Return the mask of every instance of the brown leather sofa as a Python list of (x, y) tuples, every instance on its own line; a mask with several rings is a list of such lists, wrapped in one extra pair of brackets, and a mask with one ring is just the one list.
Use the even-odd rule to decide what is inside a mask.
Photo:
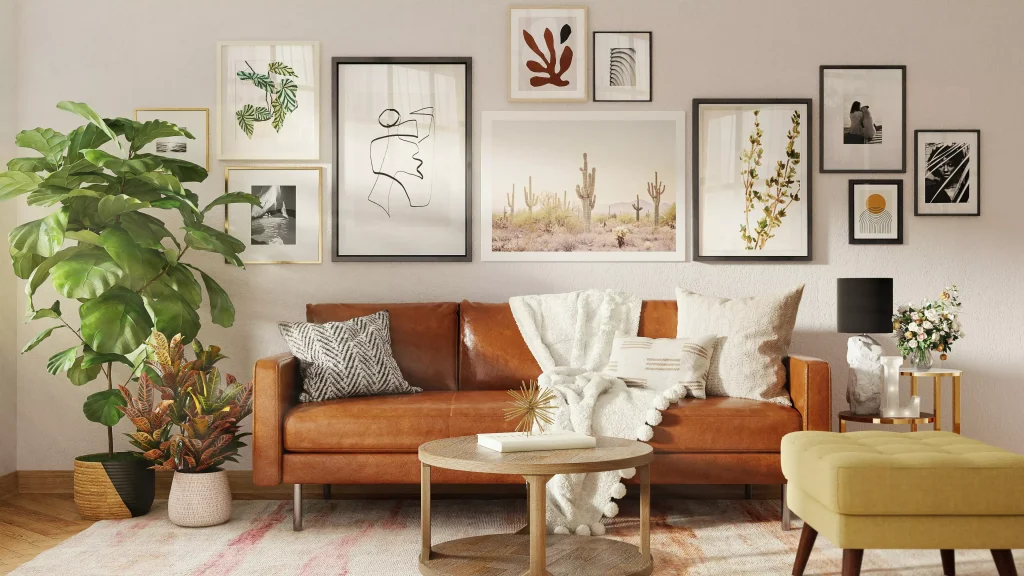
[[(307, 305), (308, 322), (344, 321), (383, 310), (390, 312), (392, 346), (395, 358), (408, 382), (424, 390), (421, 394), (350, 398), (317, 403), (298, 404), (300, 384), (297, 359), (287, 353), (259, 360), (255, 367), (253, 474), (255, 485), (295, 484), (296, 526), (301, 526), (301, 484), (418, 484), (421, 476), (416, 450), (421, 443), (436, 439), (512, 429), (502, 416), (509, 398), (506, 391), (538, 376), (541, 371), (520, 335), (508, 304), (465, 302)], [(654, 484), (784, 484), (780, 463), (781, 436), (799, 430), (830, 430), (831, 420), (830, 368), (823, 360), (791, 356), (785, 361), (793, 407), (736, 398), (685, 399), (667, 409), (650, 442), (656, 453), (650, 477)], [(644, 301), (638, 334), (659, 339), (676, 337), (677, 313), (675, 301)], [(433, 480), (437, 484), (522, 483), (522, 478), (434, 469)]]

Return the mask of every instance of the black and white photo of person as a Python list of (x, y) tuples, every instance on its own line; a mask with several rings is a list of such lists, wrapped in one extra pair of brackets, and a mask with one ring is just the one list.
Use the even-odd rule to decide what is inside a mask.
[(876, 125), (869, 104), (863, 104), (858, 100), (854, 100), (850, 106), (848, 123), (844, 128), (843, 144), (882, 144), (882, 139), (881, 125)]
[(296, 245), (297, 214), (296, 207), (296, 185), (253, 185), (250, 193), (260, 198), (260, 204), (251, 207), (251, 245)]
[(966, 203), (970, 201), (970, 173), (969, 164), (970, 148), (968, 143), (926, 143), (925, 204), (950, 203)]

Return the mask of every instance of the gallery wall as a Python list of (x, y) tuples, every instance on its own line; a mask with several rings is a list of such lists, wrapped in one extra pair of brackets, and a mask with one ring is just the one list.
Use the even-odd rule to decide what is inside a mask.
[[(1024, 395), (1020, 326), (1024, 313), (1017, 294), (1024, 281), (1019, 230), (1024, 201), (1019, 177), (1024, 39), (1016, 28), (1024, 18), (1024, 5), (1017, 0), (862, 0), (853, 9), (848, 2), (813, 0), (589, 0), (590, 30), (651, 30), (654, 43), (654, 102), (638, 104), (510, 104), (507, 100), (507, 2), (472, 0), (295, 1), (286, 5), (264, 0), (218, 1), (101, 0), (82, 10), (74, 0), (18, 0), (15, 20), (0, 29), (17, 28), (17, 71), (4, 77), (14, 80), (16, 123), (21, 128), (45, 126), (66, 130), (77, 125), (76, 118), (54, 109), (59, 100), (87, 101), (103, 116), (130, 116), (135, 107), (208, 107), (216, 123), (216, 42), (220, 40), (318, 40), (321, 44), (321, 164), (330, 175), (330, 56), (473, 56), (475, 207), (479, 207), (480, 111), (494, 110), (690, 110), (693, 97), (813, 97), (816, 133), (819, 64), (900, 64), (908, 66), (907, 115), (909, 143), (914, 128), (979, 128), (983, 137), (981, 217), (907, 218), (903, 246), (852, 246), (847, 244), (847, 174), (813, 175), (813, 262), (796, 264), (602, 263), (331, 263), (327, 252), (321, 265), (250, 266), (247, 270), (232, 269), (214, 256), (198, 255), (197, 263), (215, 273), (234, 300), (239, 318), (230, 330), (204, 323), (202, 341), (221, 345), (230, 357), (224, 367), (240, 376), (249, 376), (255, 359), (286, 350), (274, 322), (302, 319), (306, 302), (503, 301), (514, 295), (598, 288), (629, 289), (644, 298), (672, 298), (674, 286), (725, 296), (759, 294), (807, 284), (791, 351), (824, 358), (833, 364), (833, 410), (844, 408), (846, 336), (835, 333), (835, 278), (842, 276), (893, 276), (897, 301), (934, 297), (949, 282), (960, 284), (966, 336), (947, 363), (964, 369), (963, 431), (968, 436), (1024, 453), (1024, 428), (1019, 421)], [(18, 359), (18, 469), (70, 469), (73, 456), (105, 448), (105, 429), (84, 419), (80, 404), (99, 382), (80, 389), (44, 371), (45, 358), (70, 344), (55, 338)], [(224, 166), (213, 154), (210, 180), (195, 189), (206, 202), (223, 190)], [(5, 317), (0, 336), (16, 332), (19, 345), (29, 340), (38, 330)], [(910, 144), (904, 208), (912, 215), (913, 167)], [(325, 247), (330, 246), (329, 179), (323, 207)], [(19, 221), (38, 217), (34, 209), (18, 207)], [(3, 296), (8, 295), (9, 271), (3, 270)], [(6, 356), (0, 356), (7, 379), (11, 378)], [(931, 392), (924, 391), (923, 406), (931, 406)], [(7, 355), (13, 345), (3, 340), (0, 345)]]

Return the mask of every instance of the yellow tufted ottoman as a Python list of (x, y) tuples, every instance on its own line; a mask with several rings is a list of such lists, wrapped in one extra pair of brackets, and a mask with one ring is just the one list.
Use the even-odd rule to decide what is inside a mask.
[(843, 576), (858, 576), (864, 549), (940, 549), (946, 576), (954, 576), (954, 549), (990, 549), (1000, 576), (1017, 575), (1011, 549), (1024, 547), (1024, 457), (950, 432), (899, 433), (871, 431), (844, 434), (808, 431), (790, 433), (782, 439), (781, 452), (782, 471), (787, 480), (786, 505), (805, 521), (793, 572), (794, 576), (802, 575), (818, 532), (843, 550)]

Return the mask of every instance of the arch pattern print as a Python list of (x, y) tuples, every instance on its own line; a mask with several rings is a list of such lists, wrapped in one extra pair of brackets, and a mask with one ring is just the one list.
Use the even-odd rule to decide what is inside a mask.
[(600, 31), (593, 33), (593, 71), (591, 76), (595, 102), (652, 102), (652, 46), (652, 32)]
[(903, 244), (903, 209), (902, 180), (850, 180), (849, 185), (849, 209), (848, 220), (850, 244)]

